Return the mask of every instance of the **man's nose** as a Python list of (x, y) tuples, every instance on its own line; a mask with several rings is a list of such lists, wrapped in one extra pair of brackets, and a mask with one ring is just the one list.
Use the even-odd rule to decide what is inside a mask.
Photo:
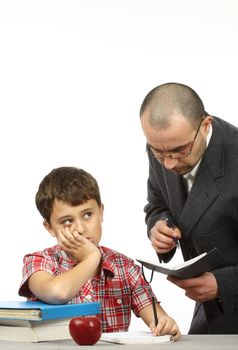
[(163, 164), (167, 170), (172, 170), (177, 164), (178, 160), (173, 158), (167, 157), (165, 157), (163, 161)]

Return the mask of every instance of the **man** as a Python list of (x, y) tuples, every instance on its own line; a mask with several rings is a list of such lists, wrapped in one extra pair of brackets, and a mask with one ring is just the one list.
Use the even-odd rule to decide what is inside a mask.
[[(217, 247), (225, 259), (226, 267), (207, 272), (196, 278), (181, 280), (174, 278), (168, 278), (171, 282), (184, 289), (186, 296), (196, 301), (194, 314), (189, 333), (193, 334), (238, 333), (238, 128), (216, 117), (210, 116), (204, 109), (203, 103), (195, 91), (186, 85), (175, 83), (168, 83), (159, 86), (150, 91), (143, 101), (140, 112), (141, 124), (146, 138), (149, 163), (148, 194), (148, 203), (145, 207), (146, 221), (148, 228), (148, 236), (161, 261), (167, 262), (174, 256), (179, 241), (184, 259), (187, 260)], [(174, 227), (167, 227), (165, 219), (172, 221)]]

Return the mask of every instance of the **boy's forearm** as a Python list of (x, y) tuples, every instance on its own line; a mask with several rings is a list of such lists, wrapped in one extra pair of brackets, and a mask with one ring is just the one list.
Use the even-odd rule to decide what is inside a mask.
[(52, 277), (47, 281), (41, 281), (37, 281), (37, 274), (34, 279), (34, 274), (29, 283), (29, 287), (33, 293), (38, 298), (46, 302), (54, 304), (62, 304), (67, 302), (71, 300), (80, 290), (89, 279), (95, 276), (100, 264), (101, 254), (94, 254), (89, 254), (86, 258), (71, 269), (57, 276)]
[(63, 302), (67, 302), (71, 300), (79, 291), (90, 278), (94, 277), (97, 271), (98, 267), (100, 263), (100, 256), (98, 255), (92, 254), (85, 259), (79, 263), (72, 269), (60, 275), (55, 277), (55, 281), (54, 281), (57, 292), (60, 298)]

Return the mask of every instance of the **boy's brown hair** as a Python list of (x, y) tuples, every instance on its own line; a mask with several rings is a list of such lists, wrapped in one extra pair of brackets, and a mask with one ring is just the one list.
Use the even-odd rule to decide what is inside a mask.
[(101, 198), (98, 184), (96, 180), (92, 175), (81, 169), (74, 167), (60, 167), (54, 169), (47, 175), (43, 179), (40, 184), (37, 192), (35, 198), (36, 207), (44, 219), (50, 224), (50, 217), (53, 209), (54, 201), (57, 200), (72, 206), (80, 205), (93, 198), (101, 207)]

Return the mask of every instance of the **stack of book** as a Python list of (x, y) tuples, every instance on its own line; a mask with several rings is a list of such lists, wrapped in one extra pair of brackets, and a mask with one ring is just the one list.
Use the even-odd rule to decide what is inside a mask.
[(100, 303), (92, 302), (88, 303), (74, 304), (52, 305), (36, 301), (2, 301), (0, 304), (0, 340), (4, 340), (26, 342), (35, 342), (71, 339), (68, 326), (71, 318), (79, 316), (84, 316), (98, 314), (100, 313)]

